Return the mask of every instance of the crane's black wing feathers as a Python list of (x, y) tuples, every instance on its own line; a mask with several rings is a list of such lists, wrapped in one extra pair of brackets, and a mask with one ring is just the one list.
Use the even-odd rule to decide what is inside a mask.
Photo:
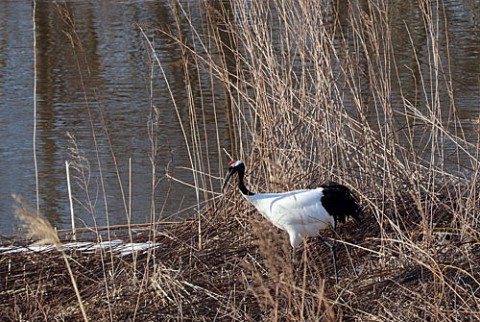
[(323, 195), (321, 199), (322, 204), (330, 215), (334, 217), (335, 223), (340, 222), (345, 223), (347, 217), (350, 216), (359, 222), (361, 221), (362, 211), (358, 198), (345, 186), (334, 182), (330, 182), (320, 185), (323, 189)]

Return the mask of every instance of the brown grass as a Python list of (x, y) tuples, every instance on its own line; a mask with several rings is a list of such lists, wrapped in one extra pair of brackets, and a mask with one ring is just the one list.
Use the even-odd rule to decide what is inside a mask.
[[(338, 251), (340, 282), (335, 284), (330, 252), (321, 241), (310, 240), (306, 260), (299, 252), (296, 263), (290, 262), (291, 250), (285, 235), (275, 230), (242, 201), (235, 198), (235, 203), (230, 205), (225, 200), (217, 204), (218, 210), (207, 213), (203, 224), (202, 249), (198, 248), (198, 230), (195, 222), (169, 226), (159, 231), (155, 242), (157, 249), (138, 255), (135, 263), (132, 256), (121, 257), (75, 252), (68, 254), (89, 320), (111, 321), (126, 320), (239, 320), (297, 320), (302, 316), (307, 320), (336, 320), (357, 318), (363, 320), (416, 320), (420, 319), (457, 320), (473, 319), (477, 316), (479, 259), (477, 232), (471, 232), (468, 236), (454, 229), (433, 229), (430, 239), (420, 230), (421, 220), (415, 206), (405, 210), (407, 227), (401, 223), (397, 230), (389, 229), (382, 234), (374, 216), (370, 215), (359, 227), (353, 221), (340, 228), (341, 246)], [(21, 317), (31, 321), (47, 319), (78, 320), (81, 315), (62, 257), (53, 251), (49, 253), (1, 254), (2, 280), (1, 305), (4, 310), (4, 317), (13, 321)], [(434, 214), (446, 223), (452, 220), (451, 216), (444, 208)], [(150, 234), (146, 232), (136, 238), (143, 240)]]
[[(392, 27), (394, 16), (388, 4), (369, 1), (343, 6), (322, 1), (299, 2), (289, 1), (251, 2), (238, 1), (222, 5), (208, 3), (203, 8), (208, 27), (200, 32), (194, 28), (186, 9), (176, 2), (172, 8), (177, 20), (176, 28), (161, 31), (145, 25), (136, 25), (142, 33), (148, 28), (177, 42), (182, 58), (187, 98), (195, 97), (193, 81), (207, 79), (201, 91), (223, 89), (226, 115), (214, 109), (216, 136), (207, 133), (205, 115), (213, 112), (210, 107), (189, 98), (187, 128), (183, 131), (198, 201), (192, 222), (167, 226), (158, 225), (134, 238), (152, 240), (158, 247), (140, 255), (121, 258), (105, 252), (90, 254), (75, 252), (68, 254), (88, 319), (103, 321), (194, 320), (273, 321), (316, 320), (413, 321), (417, 320), (460, 321), (477, 319), (480, 302), (479, 202), (479, 126), (467, 129), (477, 133), (477, 143), (466, 140), (455, 103), (450, 72), (453, 67), (441, 45), (449, 41), (442, 33), (442, 9), (422, 0), (417, 10), (425, 25), (420, 38), (405, 25), (405, 34), (411, 45), (412, 66), (396, 66), (397, 45)], [(232, 188), (219, 198), (217, 193), (221, 174), (212, 170), (224, 162), (221, 122), (227, 123), (231, 144), (228, 153), (247, 162), (247, 180), (252, 190), (262, 192), (311, 187), (330, 179), (350, 186), (360, 198), (366, 214), (362, 224), (349, 223), (337, 229), (339, 281), (336, 285), (329, 250), (314, 238), (292, 264), (287, 237), (267, 223)], [(77, 320), (82, 316), (61, 256), (54, 252), (46, 254), (0, 254), (1, 272), (0, 304), (7, 320)], [(162, 62), (144, 33), (152, 64), (163, 73)], [(153, 157), (158, 143), (154, 137), (157, 111), (152, 105), (151, 141)], [(400, 76), (410, 70), (416, 93)], [(463, 160), (463, 164), (452, 165), (451, 159)], [(419, 57), (419, 51), (428, 52), (427, 59)], [(174, 104), (175, 113), (181, 118), (180, 107)], [(215, 150), (204, 154), (205, 145)], [(153, 176), (157, 165), (152, 161)], [(419, 38), (425, 42), (418, 48)]]

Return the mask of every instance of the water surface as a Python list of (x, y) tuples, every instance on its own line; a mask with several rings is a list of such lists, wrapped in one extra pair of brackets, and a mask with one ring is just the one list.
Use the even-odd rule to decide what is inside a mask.
[[(156, 217), (175, 214), (185, 208), (197, 205), (197, 192), (188, 186), (171, 180), (166, 175), (167, 166), (175, 178), (188, 184), (194, 184), (191, 165), (181, 125), (190, 137), (188, 103), (189, 98), (205, 108), (197, 115), (203, 137), (211, 140), (198, 139), (211, 162), (211, 173), (220, 173), (222, 156), (216, 145), (228, 147), (222, 88), (213, 91), (207, 74), (190, 75), (193, 97), (186, 96), (185, 69), (181, 67), (181, 48), (171, 39), (145, 29), (160, 59), (165, 77), (152, 59), (148, 45), (136, 22), (161, 28), (178, 28), (186, 32), (190, 22), (180, 19), (179, 24), (170, 1), (73, 1), (57, 4), (50, 1), (38, 1), (36, 14), (37, 51), (37, 148), (40, 202), (42, 211), (57, 228), (70, 227), (69, 208), (64, 161), (73, 159), (71, 148), (77, 146), (85, 177), (78, 181), (81, 173), (72, 171), (72, 177), (78, 225), (100, 225), (125, 223), (130, 206), (133, 223), (149, 222), (153, 206)], [(33, 126), (33, 56), (32, 5), (30, 1), (17, 0), (0, 2), (0, 183), (0, 234), (16, 233), (18, 223), (14, 217), (11, 194), (20, 194), (34, 203), (35, 197), (34, 167), (32, 150)], [(439, 28), (448, 35), (453, 84), (459, 118), (466, 124), (466, 137), (475, 142), (478, 131), (480, 104), (480, 24), (479, 1), (446, 1), (444, 14), (448, 21), (447, 28)], [(410, 93), (412, 101), (421, 90), (412, 78), (412, 69), (418, 59), (427, 62), (429, 57), (423, 24), (414, 1), (398, 1), (391, 5), (396, 13), (393, 33), (396, 57), (404, 93)], [(207, 28), (202, 5), (191, 1), (188, 6), (194, 27), (200, 32)], [(152, 142), (149, 133), (154, 118), (154, 137), (158, 142), (155, 164), (157, 182), (155, 198), (156, 205), (152, 206)], [(128, 199), (130, 159), (131, 163), (131, 206)], [(104, 204), (103, 188), (107, 196), (108, 218)], [(88, 196), (79, 183), (88, 183)], [(412, 56), (412, 40), (418, 57)], [(219, 183), (213, 180), (213, 189), (219, 190)], [(95, 208), (95, 217), (91, 211), (87, 199)], [(411, 40), (405, 32), (405, 25), (410, 29)], [(158, 112), (158, 120), (152, 112), (154, 106)], [(394, 87), (393, 92), (400, 97), (400, 90)]]

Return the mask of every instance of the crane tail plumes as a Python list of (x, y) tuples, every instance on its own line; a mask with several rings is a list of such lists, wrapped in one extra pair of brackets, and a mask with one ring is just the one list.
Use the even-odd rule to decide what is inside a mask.
[(321, 202), (329, 214), (333, 216), (336, 223), (345, 223), (347, 217), (349, 216), (355, 219), (356, 221), (361, 222), (363, 213), (358, 199), (346, 186), (333, 182), (328, 182), (328, 183), (321, 185), (323, 194)]

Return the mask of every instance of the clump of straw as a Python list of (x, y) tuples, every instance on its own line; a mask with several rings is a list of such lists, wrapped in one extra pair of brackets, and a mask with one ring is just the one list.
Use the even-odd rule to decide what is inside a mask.
[(41, 216), (33, 206), (24, 198), (18, 195), (11, 195), (18, 203), (15, 209), (18, 217), (23, 223), (22, 226), (25, 230), (26, 237), (37, 240), (36, 244), (38, 245), (53, 244), (61, 254), (64, 260), (72, 282), (77, 298), (84, 321), (88, 321), (88, 319), (75, 278), (66, 254), (62, 248), (62, 244), (55, 230), (47, 220)]
[(39, 245), (53, 244), (60, 251), (62, 245), (55, 230), (48, 221), (38, 214), (35, 208), (31, 205), (22, 196), (16, 195), (12, 195), (18, 204), (15, 209), (18, 217), (22, 222), (22, 228), (24, 229), (26, 238), (37, 240), (34, 244)]

